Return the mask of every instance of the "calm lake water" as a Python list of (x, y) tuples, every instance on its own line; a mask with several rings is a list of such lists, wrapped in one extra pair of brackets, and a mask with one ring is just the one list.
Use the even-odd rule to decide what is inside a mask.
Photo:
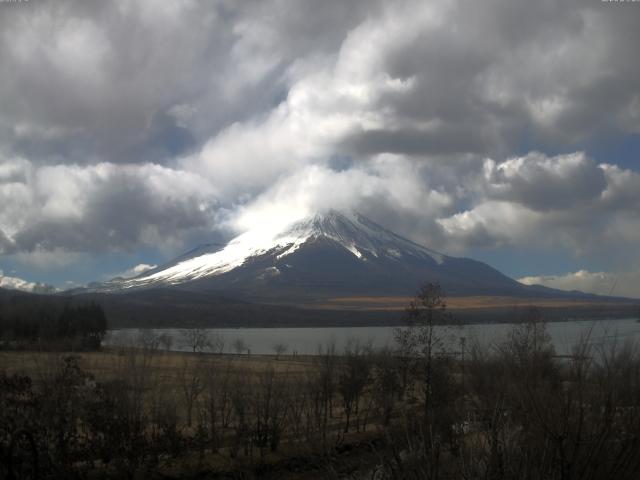
[[(348, 341), (353, 340), (363, 343), (371, 343), (374, 348), (393, 347), (393, 335), (394, 327), (330, 327), (326, 328), (269, 328), (205, 329), (210, 335), (222, 337), (225, 342), (224, 352), (233, 353), (233, 344), (238, 338), (242, 339), (252, 354), (274, 354), (274, 344), (286, 344), (288, 353), (313, 354), (317, 352), (319, 344), (325, 346), (334, 342), (338, 351), (343, 350)], [(609, 319), (611, 320), (554, 322), (547, 324), (547, 330), (558, 354), (569, 354), (574, 346), (583, 338), (588, 337), (589, 341), (594, 347), (640, 340), (640, 323), (635, 319)], [(437, 327), (438, 334), (448, 346), (449, 350), (457, 350), (461, 337), (465, 337), (467, 346), (477, 341), (480, 345), (487, 346), (501, 342), (512, 330), (515, 324), (476, 324), (457, 327)], [(172, 337), (171, 351), (190, 351), (180, 329), (120, 329), (109, 331), (103, 343), (106, 346), (119, 346), (134, 345), (141, 337), (166, 333)]]

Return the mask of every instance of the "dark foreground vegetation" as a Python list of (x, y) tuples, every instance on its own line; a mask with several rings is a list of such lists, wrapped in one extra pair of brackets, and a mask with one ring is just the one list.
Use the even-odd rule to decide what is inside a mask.
[(189, 353), (180, 355), (162, 350), (162, 339), (143, 336), (135, 349), (73, 355), (0, 351), (0, 478), (275, 478), (425, 479), (637, 479), (640, 474), (640, 355), (634, 344), (591, 346), (587, 337), (568, 358), (555, 356), (538, 310), (531, 309), (526, 322), (514, 328), (511, 336), (485, 351), (460, 339), (458, 352), (443, 352), (442, 341), (431, 327), (448, 319), (439, 287), (428, 285), (407, 311), (412, 328), (398, 330), (394, 350), (377, 351), (353, 341), (341, 352), (326, 344), (312, 357), (288, 356), (283, 345), (273, 357)]

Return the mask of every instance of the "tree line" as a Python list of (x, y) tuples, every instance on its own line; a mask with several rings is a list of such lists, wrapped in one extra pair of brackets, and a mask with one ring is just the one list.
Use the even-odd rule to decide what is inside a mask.
[(107, 329), (107, 319), (101, 306), (93, 302), (73, 304), (67, 299), (17, 295), (0, 300), (0, 349), (27, 349), (84, 350), (92, 350), (99, 349)]

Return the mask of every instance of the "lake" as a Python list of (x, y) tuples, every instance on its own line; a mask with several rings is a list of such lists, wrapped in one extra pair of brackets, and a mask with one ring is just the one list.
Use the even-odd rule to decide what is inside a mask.
[[(319, 344), (325, 346), (334, 342), (338, 351), (342, 351), (349, 340), (356, 340), (362, 343), (370, 343), (374, 348), (393, 347), (393, 327), (328, 327), (324, 328), (241, 328), (235, 329), (225, 328), (205, 329), (210, 335), (223, 337), (225, 344), (224, 352), (233, 353), (233, 344), (238, 338), (242, 339), (252, 354), (273, 354), (275, 344), (285, 344), (289, 353), (308, 354), (317, 353)], [(547, 324), (547, 330), (558, 354), (570, 354), (573, 348), (581, 339), (588, 336), (590, 344), (596, 347), (616, 342), (621, 344), (627, 341), (640, 340), (640, 323), (635, 319), (608, 319), (610, 320), (553, 322)], [(474, 324), (457, 327), (436, 326), (437, 335), (441, 337), (449, 350), (458, 350), (460, 338), (465, 337), (467, 346), (475, 342), (487, 347), (504, 340), (513, 328), (515, 324)], [(173, 340), (171, 350), (178, 351), (190, 351), (179, 329), (121, 329), (109, 331), (104, 339), (103, 346), (121, 346), (134, 345), (142, 335), (157, 334), (168, 334)]]

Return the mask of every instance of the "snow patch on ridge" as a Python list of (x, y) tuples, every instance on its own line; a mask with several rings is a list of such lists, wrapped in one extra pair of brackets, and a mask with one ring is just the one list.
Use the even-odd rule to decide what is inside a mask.
[(352, 244), (345, 246), (353, 255), (360, 259), (361, 258), (363, 257), (362, 253)]

